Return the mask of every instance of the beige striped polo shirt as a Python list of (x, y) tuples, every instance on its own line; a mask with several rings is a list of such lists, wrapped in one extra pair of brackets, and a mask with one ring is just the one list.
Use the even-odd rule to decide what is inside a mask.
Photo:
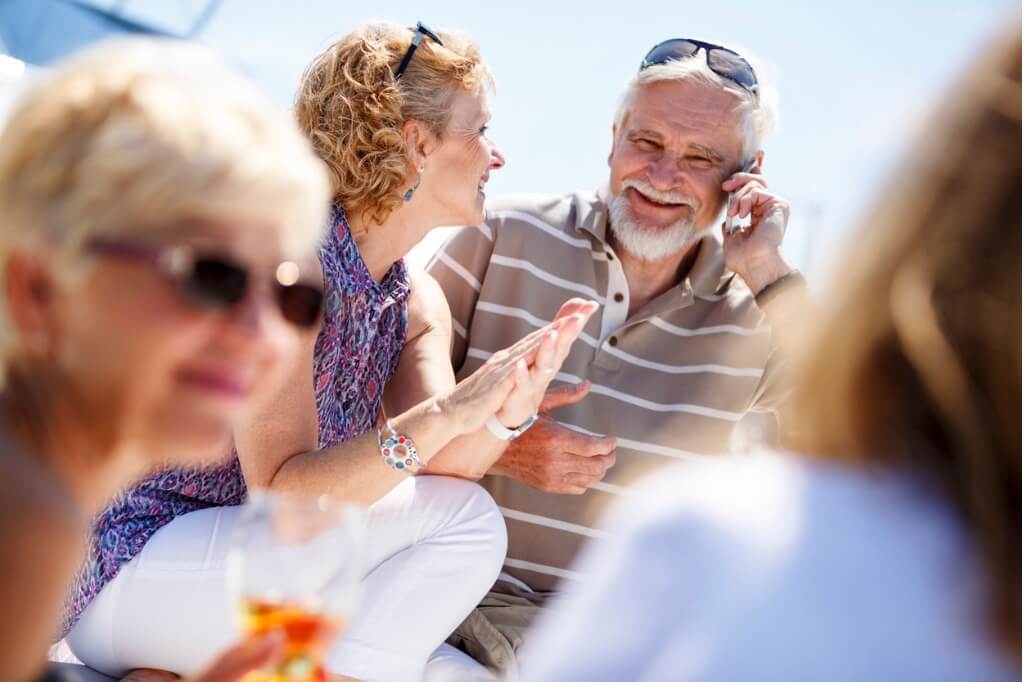
[(725, 269), (720, 237), (705, 236), (689, 276), (630, 317), (628, 288), (623, 268), (606, 239), (607, 211), (601, 192), (556, 195), (517, 195), (491, 201), (485, 224), (460, 229), (443, 245), (428, 267), (447, 295), (453, 318), (453, 362), (459, 379), (472, 372), (490, 355), (552, 320), (564, 300), (578, 295), (600, 303), (554, 381), (575, 383), (587, 378), (593, 389), (581, 402), (556, 410), (551, 417), (572, 430), (617, 437), (617, 461), (597, 487), (580, 496), (544, 493), (506, 477), (488, 476), (481, 482), (495, 498), (507, 521), (510, 545), (504, 571), (538, 591), (550, 591), (559, 580), (579, 578), (569, 567), (582, 541), (602, 538), (596, 527), (601, 512), (618, 496), (627, 495), (631, 483), (662, 465), (726, 451), (733, 428), (748, 410), (771, 410), (779, 392), (773, 339), (763, 314), (741, 278)]

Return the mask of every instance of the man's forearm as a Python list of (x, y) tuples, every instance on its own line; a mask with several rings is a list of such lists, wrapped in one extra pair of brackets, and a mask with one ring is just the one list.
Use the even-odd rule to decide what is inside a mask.
[(795, 269), (790, 271), (763, 287), (754, 298), (766, 317), (769, 324), (777, 335), (784, 352), (788, 355), (795, 351), (799, 344), (790, 343), (789, 338), (803, 339), (806, 335), (807, 324), (814, 315), (817, 309), (810, 297), (803, 277)]
[(771, 387), (757, 400), (760, 409), (769, 409), (779, 416), (780, 428), (785, 430), (787, 426), (781, 416), (784, 412), (782, 408), (789, 394), (792, 381), (792, 367), (795, 360), (801, 356), (808, 338), (809, 328), (818, 310), (810, 296), (803, 278), (797, 272), (768, 285), (755, 298), (772, 330), (772, 340), (774, 360), (766, 370), (766, 380), (769, 369), (776, 376), (768, 382)]

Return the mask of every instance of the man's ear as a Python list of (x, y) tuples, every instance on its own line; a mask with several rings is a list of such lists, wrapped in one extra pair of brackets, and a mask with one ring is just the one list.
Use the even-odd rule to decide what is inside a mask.
[(51, 320), (54, 295), (54, 283), (51, 270), (43, 260), (38, 256), (26, 251), (13, 251), (9, 254), (3, 270), (3, 286), (7, 305), (8, 315), (16, 333), (24, 339), (32, 340), (41, 337), (48, 337), (51, 332)]
[(607, 159), (609, 167), (611, 166), (612, 157), (614, 153), (617, 141), (618, 129), (618, 125), (613, 122), (612, 129), (612, 143), (610, 151)]
[(759, 173), (763, 169), (764, 157), (765, 155), (763, 150), (759, 150), (755, 155), (754, 159), (758, 167)]

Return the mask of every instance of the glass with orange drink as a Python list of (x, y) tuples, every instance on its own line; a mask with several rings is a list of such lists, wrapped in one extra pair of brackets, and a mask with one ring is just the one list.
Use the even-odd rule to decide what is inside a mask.
[(252, 494), (235, 527), (229, 559), (229, 586), (237, 599), (241, 627), (246, 636), (256, 636), (279, 630), (286, 640), (283, 655), (271, 669), (250, 673), (244, 682), (322, 682), (327, 680), (325, 661), (330, 645), (343, 630), (358, 600), (365, 548), (365, 517), (360, 509), (334, 502), (325, 497), (315, 499), (256, 492)]

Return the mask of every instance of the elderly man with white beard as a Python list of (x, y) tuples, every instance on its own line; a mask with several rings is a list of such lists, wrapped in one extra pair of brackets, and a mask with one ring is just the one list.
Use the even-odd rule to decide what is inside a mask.
[[(498, 502), (509, 528), (509, 551), (504, 570), (493, 590), (451, 640), (491, 668), (511, 668), (528, 625), (560, 581), (579, 580), (570, 563), (583, 540), (601, 541), (594, 522), (609, 501), (628, 493), (631, 483), (665, 463), (726, 452), (736, 423), (749, 411), (774, 412), (785, 393), (778, 351), (781, 319), (774, 313), (805, 293), (802, 279), (780, 251), (789, 211), (786, 201), (771, 193), (761, 172), (764, 141), (774, 124), (774, 97), (745, 58), (730, 49), (692, 39), (672, 39), (653, 47), (626, 89), (612, 128), (609, 184), (598, 192), (504, 197), (489, 203), (486, 223), (457, 231), (428, 267), (447, 295), (452, 314), (452, 358), (458, 377), (472, 372), (493, 352), (551, 320), (566, 297), (583, 295), (602, 303), (556, 377), (535, 424), (490, 424), (494, 446), (506, 451), (481, 481)], [(749, 218), (750, 225), (732, 230), (735, 218)]]

